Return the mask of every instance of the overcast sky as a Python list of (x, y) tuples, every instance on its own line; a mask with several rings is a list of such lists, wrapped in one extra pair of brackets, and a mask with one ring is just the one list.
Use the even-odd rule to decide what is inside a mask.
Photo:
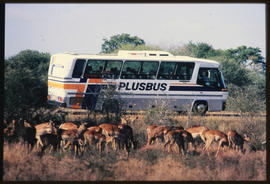
[(224, 49), (235, 48), (242, 45), (260, 48), (264, 57), (266, 50), (265, 4), (218, 4), (6, 4), (5, 29), (5, 58), (18, 54), (21, 50), (30, 49), (53, 54), (67, 51), (81, 53), (100, 53), (104, 37), (108, 39), (113, 35), (125, 33), (142, 38), (148, 45), (155, 45), (165, 48), (176, 46), (182, 46), (190, 41), (197, 42), (204, 42), (210, 44), (216, 49)]

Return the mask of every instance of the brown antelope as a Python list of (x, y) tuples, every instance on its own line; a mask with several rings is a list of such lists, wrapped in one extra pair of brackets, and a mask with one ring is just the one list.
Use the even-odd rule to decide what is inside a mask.
[(65, 122), (67, 123), (62, 123), (59, 127), (59, 129), (65, 130), (78, 129), (77, 125), (71, 122)]
[(90, 146), (93, 145), (100, 151), (100, 154), (104, 149), (104, 147), (106, 142), (106, 138), (102, 133), (94, 131), (92, 131), (88, 129), (84, 132), (83, 137), (84, 135), (84, 144), (85, 146), (88, 145)]
[(120, 133), (124, 134), (126, 139), (128, 148), (133, 147), (131, 148), (136, 149), (136, 143), (134, 139), (133, 132), (132, 128), (129, 125), (125, 124), (119, 124), (118, 127), (120, 131)]
[(119, 138), (120, 131), (117, 125), (106, 123), (100, 125), (98, 126), (102, 129), (102, 133), (106, 138), (106, 148), (108, 148), (108, 144), (110, 143), (112, 144), (112, 148), (116, 150), (117, 149), (116, 144), (117, 144), (117, 140), (115, 139)]
[(165, 133), (171, 129), (171, 127), (164, 125), (152, 125), (148, 126), (146, 130), (147, 130), (147, 137), (148, 135), (147, 145), (151, 145), (153, 141), (155, 141), (157, 138), (163, 141), (164, 139), (164, 133)]
[(106, 137), (102, 134), (102, 130), (101, 127), (97, 126), (93, 126), (88, 128), (87, 129), (84, 133), (83, 135), (84, 137), (84, 144), (87, 145), (93, 145), (100, 150), (100, 152), (104, 149), (104, 145), (106, 142)]
[[(217, 152), (215, 156), (217, 157), (217, 156), (219, 152), (221, 147), (222, 147), (224, 151), (224, 145), (228, 146), (228, 139), (226, 134), (218, 130), (207, 130), (203, 132), (201, 136), (205, 143), (205, 148), (204, 146), (203, 150), (208, 151), (209, 148), (212, 143), (212, 142), (217, 141), (218, 143), (218, 147)], [(208, 154), (209, 156), (209, 151)]]
[(56, 129), (54, 123), (51, 121), (43, 123), (42, 123), (35, 126), (36, 131), (37, 147), (40, 145), (41, 147), (45, 146), (43, 144), (40, 136), (47, 134), (56, 133)]
[(172, 146), (173, 146), (177, 145), (178, 149), (178, 150), (175, 152), (180, 153), (181, 149), (182, 150), (182, 154), (185, 154), (186, 150), (185, 149), (184, 142), (184, 138), (182, 133), (180, 132), (182, 131), (176, 130), (169, 130), (169, 132), (168, 130), (164, 136), (165, 144), (164, 143), (164, 148), (169, 145), (168, 149), (170, 153), (172, 150)]
[(240, 149), (242, 153), (245, 153), (245, 150), (243, 149), (244, 141), (250, 141), (250, 139), (244, 135), (244, 137), (243, 137), (238, 133), (234, 130), (229, 130), (227, 134), (228, 137), (229, 147), (235, 150), (236, 150), (240, 151)]
[(80, 128), (67, 130), (62, 131), (61, 136), (62, 139), (65, 143), (67, 140), (67, 144), (64, 146), (64, 150), (65, 149), (70, 146), (70, 145), (74, 147), (74, 151), (76, 156), (78, 152), (78, 147), (82, 147), (84, 145), (81, 136), (86, 129), (86, 127), (85, 123), (83, 123), (78, 127)]
[(204, 126), (196, 126), (192, 127), (185, 130), (190, 133), (192, 136), (194, 141), (196, 140), (200, 140), (198, 139), (202, 140), (202, 139), (201, 137), (203, 132), (207, 130), (208, 130), (208, 128)]

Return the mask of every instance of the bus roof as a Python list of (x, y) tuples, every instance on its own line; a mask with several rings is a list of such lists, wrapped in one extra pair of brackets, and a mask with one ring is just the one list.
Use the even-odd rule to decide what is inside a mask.
[(205, 63), (220, 64), (216, 61), (205, 59), (197, 58), (186, 56), (175, 56), (168, 52), (162, 51), (148, 51), (150, 50), (144, 51), (135, 51), (125, 50), (121, 50), (117, 52), (119, 53), (111, 54), (81, 54), (66, 52), (64, 53), (54, 54), (54, 56), (70, 57), (71, 60), (68, 61), (70, 61), (76, 58), (97, 59), (114, 59), (133, 60), (143, 60), (147, 61), (147, 60), (151, 61), (155, 60), (170, 61), (191, 61), (189, 62), (194, 61)]

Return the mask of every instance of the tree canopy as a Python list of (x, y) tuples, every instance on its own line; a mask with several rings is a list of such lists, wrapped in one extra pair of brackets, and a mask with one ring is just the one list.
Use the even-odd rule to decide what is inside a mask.
[(50, 57), (50, 54), (46, 53), (40, 53), (37, 51), (25, 50), (10, 58), (5, 61), (5, 71), (4, 75), (5, 79), (4, 84), (4, 100), (5, 116), (8, 117), (13, 116), (17, 116), (24, 117), (25, 113), (31, 108), (38, 108), (47, 105), (47, 76)]
[(108, 39), (104, 38), (103, 41), (104, 41), (101, 47), (101, 53), (111, 53), (120, 48), (122, 44), (123, 45), (130, 44), (136, 47), (136, 46), (140, 45), (144, 45), (145, 44), (144, 40), (136, 36), (130, 36), (129, 34), (123, 33), (121, 34), (115, 35), (110, 37), (110, 39)]

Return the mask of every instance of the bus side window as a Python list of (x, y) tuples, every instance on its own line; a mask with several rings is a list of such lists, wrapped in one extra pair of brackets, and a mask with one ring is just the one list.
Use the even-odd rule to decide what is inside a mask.
[(107, 63), (106, 64), (103, 73), (102, 71), (103, 75), (103, 78), (111, 79), (115, 79), (119, 78), (119, 76), (122, 64), (122, 61), (114, 61), (109, 60), (105, 62)]
[(123, 68), (121, 76), (121, 79), (134, 79), (138, 78), (138, 76), (139, 70), (141, 66), (141, 62), (139, 61), (126, 61)]
[(82, 59), (77, 59), (75, 64), (72, 76), (72, 78), (80, 78), (82, 75), (84, 67), (84, 63), (85, 65), (86, 60)]
[(160, 67), (158, 74), (158, 79), (167, 79), (172, 80), (173, 78), (174, 71), (176, 66), (176, 63), (174, 62), (161, 62)]
[(139, 74), (139, 78), (142, 79), (155, 79), (159, 63), (160, 62), (155, 61), (145, 62), (145, 60), (142, 64), (142, 66), (141, 70)]
[(181, 80), (190, 80), (192, 76), (193, 71), (195, 64), (196, 63), (189, 63), (185, 62), (187, 63), (182, 62), (184, 63), (178, 63), (177, 69), (175, 75), (174, 74), (174, 79)]
[(101, 74), (103, 70), (105, 62), (104, 60), (88, 60), (84, 75), (84, 77), (91, 78), (101, 78), (102, 76), (102, 74)]

